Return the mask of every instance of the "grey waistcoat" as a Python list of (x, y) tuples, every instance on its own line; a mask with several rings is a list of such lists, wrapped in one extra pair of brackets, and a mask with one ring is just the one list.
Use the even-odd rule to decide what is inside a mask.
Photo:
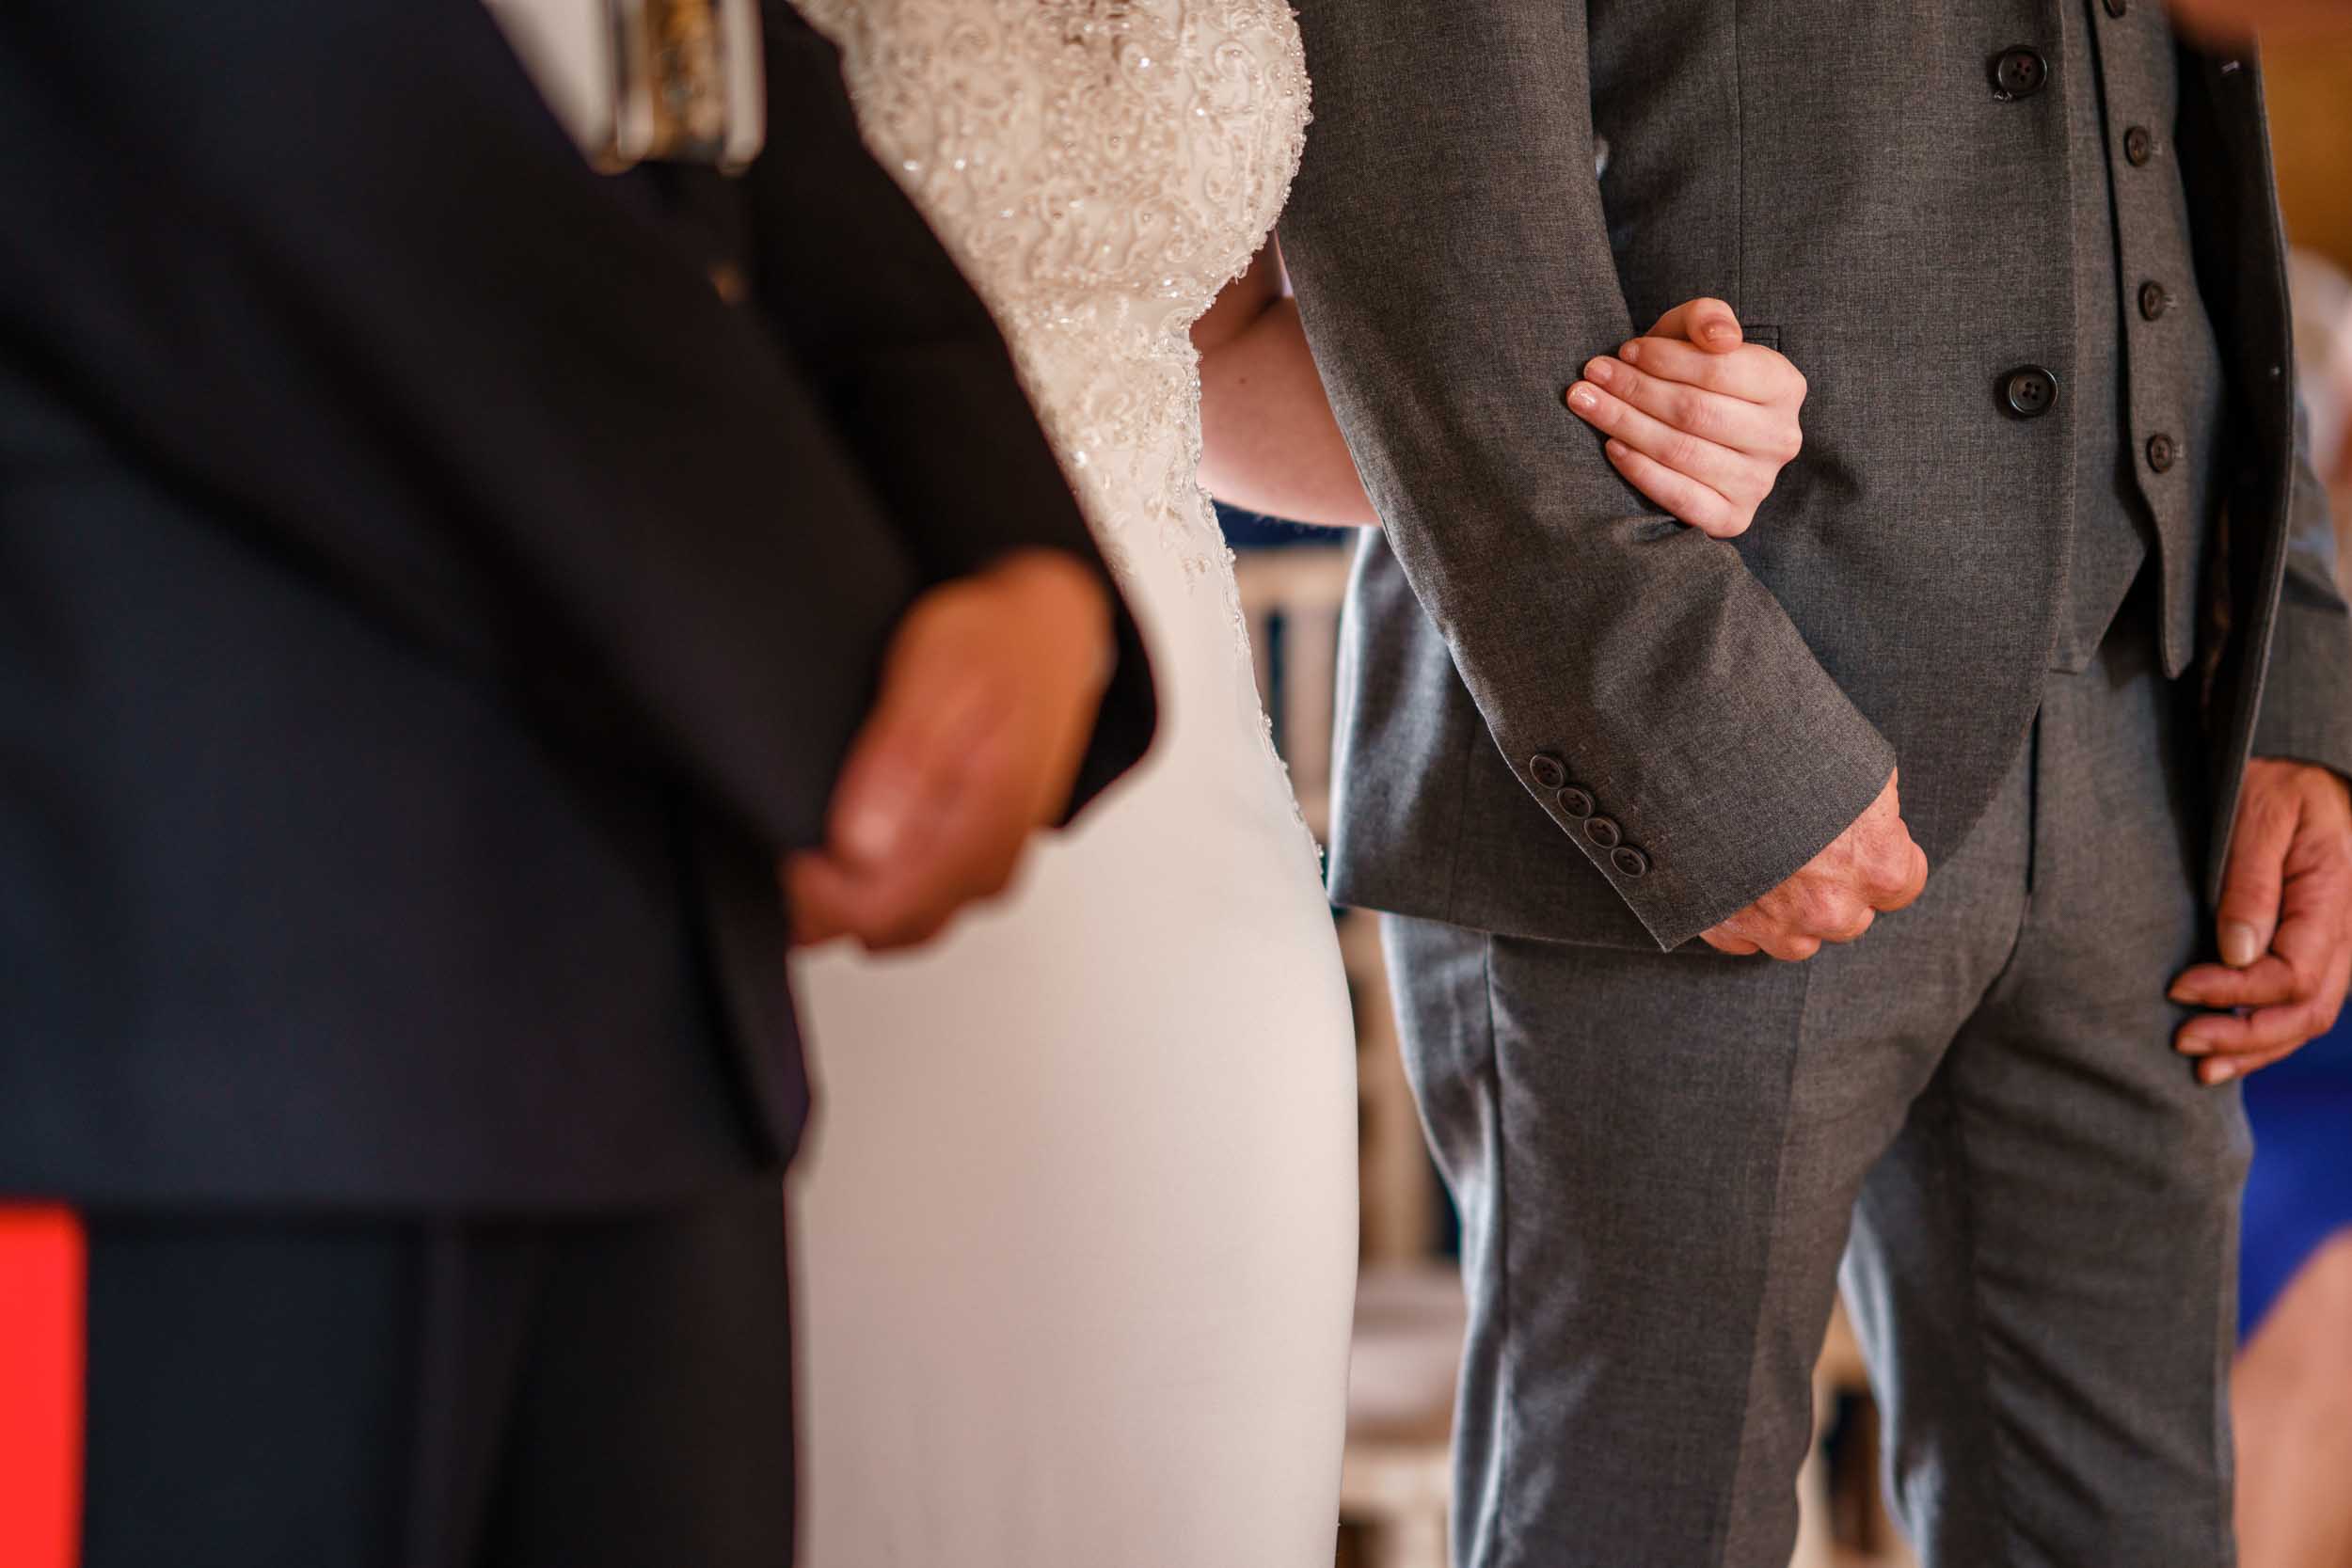
[(2179, 83), (2171, 40), (2159, 6), (2062, 0), (2063, 51), (2053, 63), (2054, 86), (2068, 104), (2076, 339), (2072, 387), (2061, 387), (2058, 409), (2074, 422), (2073, 529), (2053, 666), (2073, 673), (2085, 669), (2155, 540), (2161, 564), (2166, 673), (2179, 675), (2194, 649), (2197, 577), (2215, 504), (2216, 460), (2221, 427), (2221, 372), (2211, 324), (2195, 285), (2186, 198), (2177, 159), (2162, 155), (2175, 135)]

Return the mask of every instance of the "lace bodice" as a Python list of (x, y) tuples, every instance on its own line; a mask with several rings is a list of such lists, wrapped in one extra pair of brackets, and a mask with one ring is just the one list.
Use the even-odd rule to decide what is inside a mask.
[(805, 16), (843, 47), (846, 75), (868, 144), (908, 189), (999, 319), (1031, 398), (1109, 557), (1132, 578), (1141, 549), (1171, 551), (1191, 578), (1225, 570), (1225, 549), (1197, 483), (1199, 380), (1188, 330), (1221, 288), (1247, 266), (1279, 213), (1299, 157), (1309, 94), (1299, 38), (1284, 0), (795, 0)]

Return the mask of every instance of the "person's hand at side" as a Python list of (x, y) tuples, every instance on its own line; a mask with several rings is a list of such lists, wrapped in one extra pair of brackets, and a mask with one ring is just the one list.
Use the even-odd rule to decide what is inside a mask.
[(1794, 364), (1772, 349), (1747, 343), (1732, 308), (1721, 300), (1701, 297), (1671, 309), (1645, 335), (1588, 362), (1565, 397), (1571, 411), (1609, 437), (1604, 452), (1632, 487), (1681, 520), (1718, 539), (1744, 533), (1784, 467), (1802, 449), (1799, 413), (1808, 388)]
[(1005, 892), (1034, 832), (1061, 816), (1089, 739), (1112, 657), (1108, 595), (1097, 577), (1073, 559), (1054, 551), (1029, 550), (929, 592), (907, 612), (886, 655), (878, 699), (844, 766), (831, 804), (826, 846), (788, 857), (783, 871), (797, 946), (849, 936), (872, 952), (915, 945), (933, 937), (963, 908)]
[(1840, 835), (1791, 877), (1740, 911), (1702, 933), (1702, 941), (1728, 954), (1748, 955), (1760, 951), (1787, 961), (1813, 958), (1823, 942), (1849, 942), (1865, 934), (1879, 913), (1901, 910), (1915, 899), (1924, 887), (1928, 870), (1925, 854), (1913, 841), (1900, 816), (1897, 774), (1891, 775), (1882, 793)]
[(2212, 1009), (2183, 1023), (2175, 1037), (2176, 1049), (2196, 1059), (2201, 1082), (2217, 1085), (2273, 1064), (2334, 1025), (2352, 977), (2352, 790), (2329, 768), (2290, 760), (2258, 757), (2248, 763), (2217, 913), (2218, 963), (2199, 964), (2181, 974), (2169, 993), (2178, 1003)]

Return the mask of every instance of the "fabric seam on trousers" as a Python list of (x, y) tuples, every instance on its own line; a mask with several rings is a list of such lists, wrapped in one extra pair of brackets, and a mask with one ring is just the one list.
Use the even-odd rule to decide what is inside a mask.
[[(1484, 1073), (1489, 1085), (1495, 1120), (1493, 1181), (1495, 1275), (1498, 1285), (1497, 1332), (1502, 1344), (1511, 1341), (1514, 1283), (1510, 1268), (1510, 1225), (1507, 1196), (1507, 1127), (1503, 1112), (1503, 1087), (1499, 1060), (1499, 1033), (1495, 1018), (1495, 935), (1486, 933), (1482, 947), (1485, 1012)], [(1483, 1516), (1474, 1540), (1476, 1560), (1501, 1561), (1504, 1554), (1503, 1514), (1516, 1451), (1513, 1425), (1514, 1389), (1511, 1356), (1499, 1357), (1494, 1417), (1497, 1460), (1495, 1482), (1487, 1498), (1482, 1500)]]
[[(1709, 1561), (1724, 1563), (1740, 1495), (1753, 1463), (1749, 1435), (1758, 1403), (1756, 1383), (1762, 1363), (1761, 1347), (1768, 1303), (1782, 1255), (1782, 1206), (1791, 1144), (1796, 1132), (1796, 1083), (1810, 1044), (1809, 1003), (1817, 958), (1804, 962), (1796, 1006), (1796, 1039), (1789, 1054), (1784, 1089), (1783, 1132), (1775, 1156), (1764, 1258), (1751, 1309), (1752, 1322), (1747, 1388), (1738, 1431), (1738, 1448), (1728, 1485), (1718, 1505), (1718, 1517)], [(1808, 1375), (1807, 1444), (1813, 1438)]]
[[(2208, 1380), (2208, 1429), (2211, 1434), (2213, 1475), (2227, 1481), (2213, 1512), (2215, 1533), (2214, 1561), (2217, 1568), (2236, 1568), (2239, 1558), (2234, 1524), (2235, 1458), (2233, 1423), (2228, 1396), (2236, 1348), (2236, 1304), (2234, 1288), (2216, 1291), (2212, 1318), (2214, 1328), (2214, 1376)], [(2242, 1222), (2234, 1211), (2228, 1221), (2221, 1278), (2235, 1284)], [(2238, 1202), (2243, 1203), (2244, 1183), (2241, 1172)], [(2226, 1295), (2228, 1310), (2221, 1305)]]
[[(2009, 1449), (2004, 1434), (2005, 1420), (1995, 1402), (1980, 1293), (1982, 1281), (1978, 1234), (1969, 1179), (1975, 1164), (1969, 1153), (1963, 1109), (1956, 1072), (1946, 1082), (1945, 1096), (1953, 1148), (1959, 1158), (1959, 1180), (1947, 1184), (1959, 1225), (1967, 1272), (1964, 1306), (1970, 1322), (1966, 1341), (1973, 1348), (1976, 1361), (1974, 1386), (1983, 1418), (1983, 1439), (1990, 1449), (1986, 1470), (1990, 1478), (1995, 1519), (1994, 1528), (2008, 1562), (2024, 1562), (2015, 1535), (2015, 1513), (2010, 1502)], [(2025, 940), (2021, 915), (2020, 930), (2004, 974)], [(1941, 1070), (1950, 1070), (1953, 1047), (1948, 1045)]]

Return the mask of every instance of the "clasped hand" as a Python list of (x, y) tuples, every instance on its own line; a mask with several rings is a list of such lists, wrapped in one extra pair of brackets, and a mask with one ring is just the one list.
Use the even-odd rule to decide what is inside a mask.
[(1609, 461), (1633, 488), (1690, 525), (1713, 537), (1729, 539), (1745, 531), (1784, 467), (1803, 446), (1799, 413), (1808, 387), (1791, 361), (1773, 350), (1747, 342), (1733, 309), (1722, 300), (1700, 297), (1671, 309), (1645, 335), (1586, 363), (1583, 377), (1566, 389), (1565, 400), (1571, 411), (1609, 436), (1604, 449)]
[(1032, 549), (928, 592), (905, 615), (887, 652), (876, 705), (853, 744), (831, 800), (825, 846), (789, 856), (782, 869), (796, 946), (851, 937), (871, 952), (916, 945), (941, 931), (961, 909), (1005, 892), (1033, 834), (1063, 814), (1090, 736), (1112, 658), (1107, 590), (1073, 557)]

